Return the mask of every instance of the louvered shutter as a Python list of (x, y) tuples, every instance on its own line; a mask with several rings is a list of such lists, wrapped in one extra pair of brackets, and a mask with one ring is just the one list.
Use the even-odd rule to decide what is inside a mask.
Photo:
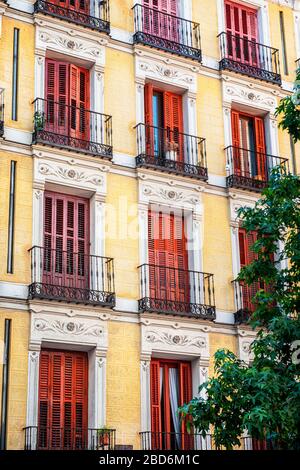
[(59, 62), (51, 59), (46, 59), (46, 105), (45, 109), (46, 117), (45, 129), (50, 131), (66, 135), (68, 128), (68, 113), (67, 108), (69, 97), (68, 82), (69, 84), (69, 65), (63, 62)]
[(89, 100), (89, 71), (85, 69), (72, 65), (70, 67), (70, 103), (71, 107), (70, 112), (70, 135), (79, 139), (85, 140), (89, 140), (89, 128), (90, 124), (89, 109), (90, 105)]
[(161, 427), (161, 410), (160, 387), (160, 363), (156, 360), (152, 360), (150, 367), (150, 392), (151, 414), (151, 450), (160, 450), (162, 442)]
[(174, 242), (175, 260), (175, 264), (178, 270), (177, 272), (176, 287), (176, 300), (179, 300), (181, 302), (185, 302), (187, 311), (189, 308), (188, 304), (190, 300), (190, 286), (188, 268), (188, 254), (186, 248), (185, 226), (184, 217), (180, 215), (174, 215), (173, 219), (174, 221)]
[(88, 14), (89, 14), (89, 0), (67, 0), (65, 3), (70, 10), (75, 10), (81, 13)]
[[(189, 403), (192, 398), (192, 381), (191, 364), (183, 362), (179, 364), (179, 377), (180, 399), (180, 407), (184, 404)], [(182, 450), (191, 450), (194, 446), (193, 437), (187, 433), (185, 421), (181, 423), (182, 435)]]
[(40, 363), (39, 402), (39, 448), (58, 449), (80, 449), (85, 448), (87, 432), (87, 402), (88, 380), (88, 363), (86, 353), (76, 352), (48, 351), (42, 351)]
[(241, 173), (241, 161), (240, 138), (240, 117), (238, 112), (233, 110), (231, 112), (231, 117), (232, 139), (232, 143), (233, 147), (232, 152), (232, 162), (234, 175), (240, 175)]
[(166, 159), (174, 159), (174, 154), (177, 161), (184, 161), (184, 152), (183, 129), (182, 97), (183, 96), (168, 92), (164, 92), (164, 126), (166, 130)]
[(56, 285), (64, 285), (65, 287), (84, 288), (88, 288), (89, 282), (89, 204), (88, 200), (51, 192), (45, 192), (45, 199), (44, 226), (44, 283), (48, 283)]
[(226, 1), (225, 4), (226, 27), (227, 33), (227, 49), (228, 57), (243, 63), (248, 63), (251, 65), (257, 65), (258, 61), (258, 51), (257, 46), (250, 43), (247, 41), (252, 41), (257, 42), (258, 38), (257, 15), (257, 11), (254, 9), (246, 7), (230, 1)]
[(255, 124), (255, 137), (256, 153), (257, 173), (257, 177), (265, 182), (267, 179), (267, 172), (268, 174), (267, 161), (266, 152), (265, 139), (264, 120), (259, 117), (254, 118)]

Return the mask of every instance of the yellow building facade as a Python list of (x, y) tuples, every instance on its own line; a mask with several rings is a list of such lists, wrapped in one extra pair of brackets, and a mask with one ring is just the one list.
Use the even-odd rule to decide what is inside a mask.
[[(300, 49), (300, 2), (291, 0), (179, 0), (161, 1), (106, 0), (102, 2), (0, 0), (0, 340), (1, 449), (108, 449), (118, 445), (140, 450), (210, 448), (211, 443), (187, 437), (174, 413), (174, 407), (198, 392), (198, 387), (213, 371), (213, 356), (218, 348), (228, 348), (247, 362), (253, 333), (244, 323), (252, 305), (247, 292), (234, 281), (247, 259), (248, 244), (237, 220), (237, 209), (244, 205), (253, 206), (268, 179), (272, 167), (280, 165), (297, 174), (300, 168), (300, 146), (292, 144), (289, 134), (279, 129), (274, 113), (280, 99), (292, 92)], [(167, 226), (171, 231), (170, 237), (161, 236)]]

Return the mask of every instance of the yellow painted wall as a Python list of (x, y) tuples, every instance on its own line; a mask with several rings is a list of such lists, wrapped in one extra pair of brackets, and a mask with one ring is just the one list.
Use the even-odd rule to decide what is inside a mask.
[[(29, 313), (25, 311), (0, 310), (0, 341), (4, 340), (4, 319), (11, 319), (11, 340), (10, 359), (9, 382), (8, 411), (7, 448), (10, 449), (24, 449), (24, 433), (23, 428), (26, 423), (27, 389), (28, 372), (28, 346), (29, 324)], [(2, 364), (0, 364), (0, 375), (2, 381)], [(0, 386), (0, 402), (1, 400), (1, 392), (2, 388)]]
[(134, 2), (131, 0), (115, 0), (110, 2), (110, 13), (111, 23), (112, 27), (114, 27), (122, 29), (133, 32), (134, 28), (134, 17), (132, 9), (133, 5), (138, 2)]
[(220, 80), (202, 76), (198, 76), (198, 92), (196, 101), (197, 105), (198, 136), (206, 138), (207, 154), (207, 163), (209, 172), (214, 174), (225, 175), (225, 170), (226, 158), (224, 148), (224, 128), (222, 103), (221, 84)]
[(233, 290), (230, 282), (233, 280), (232, 267), (232, 257), (231, 238), (229, 222), (229, 210), (228, 201), (225, 197), (205, 194), (204, 197), (204, 251), (203, 256), (205, 272), (214, 274), (216, 303), (218, 309), (229, 311), (234, 311), (234, 305)]
[(136, 157), (136, 131), (133, 129), (136, 124), (136, 87), (134, 77), (134, 64), (133, 55), (125, 52), (116, 51), (107, 47), (106, 52), (105, 83), (104, 87), (105, 93), (105, 109), (106, 113), (112, 115), (113, 131), (113, 139), (114, 151), (129, 154)]
[(140, 416), (140, 329), (139, 325), (119, 322), (111, 322), (109, 325), (109, 347), (107, 357), (107, 419), (107, 426), (117, 429), (117, 443), (122, 444), (133, 445), (135, 450), (139, 448)]
[(219, 51), (219, 42), (217, 38), (218, 32), (217, 1), (205, 0), (200, 1), (196, 0), (193, 0), (193, 4), (192, 17), (194, 21), (200, 24), (201, 46), (203, 53), (207, 56), (213, 57), (219, 59), (220, 54)]
[(118, 296), (131, 299), (137, 299), (139, 295), (138, 272), (139, 259), (138, 228), (137, 224), (138, 220), (137, 201), (137, 184), (136, 179), (124, 176), (110, 174), (108, 177), (108, 187), (106, 219), (106, 231), (107, 235), (106, 244), (106, 255), (114, 258), (116, 290)]
[[(269, 2), (270, 31), (271, 37), (271, 46), (275, 48), (279, 49), (282, 80), (294, 81), (295, 77), (295, 73), (296, 67), (295, 60), (297, 59), (296, 54), (295, 36), (294, 21), (293, 12), (291, 8), (279, 6), (274, 3)], [(288, 68), (289, 75), (284, 75), (283, 58), (283, 54), (281, 44), (281, 36), (280, 27), (279, 12), (282, 11), (284, 15), (284, 20), (287, 56)]]
[[(0, 158), (1, 189), (0, 194), (0, 220), (2, 221), (0, 227), (0, 250), (1, 254), (0, 261), (0, 280), (7, 281), (25, 283), (30, 284), (30, 257), (28, 251), (32, 245), (32, 161), (30, 157), (0, 151)], [(10, 164), (11, 160), (17, 161), (16, 171), (15, 219), (14, 242), (14, 274), (7, 274), (7, 254), (8, 232), (9, 198), (10, 174)]]
[[(0, 41), (0, 87), (5, 89), (5, 125), (11, 127), (29, 131), (32, 132), (33, 122), (33, 108), (32, 104), (34, 97), (34, 29), (33, 25), (13, 19), (4, 16), (2, 24), (2, 35)], [(13, 42), (13, 34), (14, 28), (19, 28), (19, 71), (18, 94), (18, 121), (11, 121), (12, 78)]]

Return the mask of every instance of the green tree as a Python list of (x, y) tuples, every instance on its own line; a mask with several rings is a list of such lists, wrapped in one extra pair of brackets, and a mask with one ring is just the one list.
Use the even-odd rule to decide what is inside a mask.
[(294, 88), (294, 92), (292, 96), (288, 96), (281, 100), (275, 114), (277, 116), (283, 115), (279, 125), (282, 129), (287, 130), (292, 137), (295, 143), (300, 141), (300, 66), (297, 71), (296, 81)]
[(300, 349), (300, 323), (298, 315), (300, 308), (300, 179), (289, 174), (283, 174), (278, 168), (273, 171), (269, 184), (254, 208), (242, 208), (239, 212), (243, 227), (248, 231), (257, 230), (257, 240), (252, 247), (257, 259), (240, 271), (239, 280), (249, 285), (259, 280), (269, 287), (258, 291), (254, 298), (256, 308), (249, 324), (258, 332), (251, 348), (253, 359), (249, 365), (241, 361), (231, 351), (219, 350), (215, 355), (215, 375), (200, 387), (200, 391), (205, 391), (206, 399), (197, 397), (180, 409), (183, 419), (198, 432), (204, 436), (211, 431), (217, 446), (223, 446), (228, 449), (240, 444), (240, 437), (246, 429), (252, 437), (259, 439), (268, 438), (279, 448), (297, 448), (300, 443), (300, 355), (294, 351), (293, 347)]

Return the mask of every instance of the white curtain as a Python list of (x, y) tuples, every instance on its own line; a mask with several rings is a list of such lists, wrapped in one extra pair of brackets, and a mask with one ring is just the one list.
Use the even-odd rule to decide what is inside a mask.
[(179, 393), (178, 374), (178, 370), (174, 368), (169, 368), (169, 379), (170, 399), (171, 409), (173, 421), (174, 428), (176, 433), (176, 439), (179, 450), (181, 447), (180, 424), (180, 420), (177, 412), (179, 405)]

